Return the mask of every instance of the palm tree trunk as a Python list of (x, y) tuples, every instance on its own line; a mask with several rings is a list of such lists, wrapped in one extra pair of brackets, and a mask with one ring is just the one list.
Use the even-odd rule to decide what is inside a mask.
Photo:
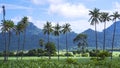
[(4, 37), (5, 45), (5, 49), (4, 60), (6, 63), (7, 59), (7, 49), (6, 38), (6, 33), (4, 33)]
[[(5, 43), (5, 49), (4, 60), (6, 63), (7, 59), (7, 50), (6, 37), (6, 32), (4, 32), (5, 37), (4, 35), (5, 39), (4, 38)], [(3, 7), (3, 24), (5, 21), (5, 6), (3, 4), (2, 9)]]
[(103, 51), (105, 51), (105, 47), (106, 39), (105, 41), (106, 37), (106, 30), (105, 32), (106, 26), (106, 21), (104, 24), (104, 35), (103, 46)]
[(59, 60), (59, 35), (58, 37), (58, 62)]
[(112, 47), (111, 58), (112, 61), (112, 56), (114, 45), (114, 43), (115, 39), (114, 41), (115, 37), (116, 27), (116, 19), (115, 21), (114, 28), (112, 41)]
[[(51, 59), (50, 48), (49, 46), (48, 50), (49, 48), (48, 52), (49, 50), (48, 55), (49, 53), (49, 59)], [(49, 43), (49, 33), (48, 35), (48, 45)]]
[(18, 35), (18, 46), (17, 55), (17, 59), (18, 61), (18, 56), (20, 55), (18, 55), (20, 44), (20, 32)]
[(25, 41), (26, 35), (26, 28), (24, 31), (24, 36), (23, 43), (22, 52), (21, 61), (24, 55), (24, 53), (23, 53), (26, 40)]
[(67, 40), (67, 31), (66, 34), (66, 47), (67, 59), (68, 57), (68, 48), (67, 43), (68, 45)]
[[(12, 44), (10, 43), (11, 41), (10, 41), (11, 40), (11, 32), (9, 31), (9, 36), (8, 37), (9, 37), (9, 42), (8, 42), (8, 54), (7, 57), (9, 57), (9, 52), (10, 52), (10, 44)], [(7, 58), (7, 59), (9, 59)]]
[(95, 38), (96, 42), (96, 50), (97, 60), (98, 58), (98, 49), (97, 38), (97, 27), (95, 22), (95, 36), (96, 40)]

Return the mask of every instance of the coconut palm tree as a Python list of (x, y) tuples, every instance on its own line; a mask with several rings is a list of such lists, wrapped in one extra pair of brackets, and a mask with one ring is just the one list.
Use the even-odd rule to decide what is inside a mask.
[(59, 36), (61, 32), (61, 27), (58, 23), (53, 27), (54, 29), (54, 35), (58, 37), (58, 62), (59, 60)]
[[(1, 28), (3, 33), (5, 34), (5, 60), (4, 58), (5, 61), (8, 60), (9, 52), (10, 45), (11, 37), (11, 30), (12, 30), (14, 26), (14, 22), (10, 20), (5, 20), (5, 6), (2, 6), (3, 10), (3, 19), (2, 28)], [(7, 41), (6, 34), (8, 31), (8, 38), (9, 36), (8, 40), (8, 44), (7, 46)]]
[(23, 40), (23, 44), (22, 49), (22, 53), (21, 60), (24, 54), (23, 53), (26, 40), (25, 41), (26, 35), (26, 29), (29, 23), (28, 21), (28, 17), (23, 17), (21, 21), (20, 22), (22, 25), (23, 23), (23, 37), (24, 35)]
[(63, 34), (66, 34), (66, 47), (67, 59), (68, 57), (68, 42), (67, 38), (68, 36), (68, 32), (70, 32), (71, 31), (70, 24), (68, 23), (65, 24), (61, 27), (63, 28), (62, 31)]
[(19, 23), (15, 26), (16, 34), (17, 36), (18, 34), (18, 47), (16, 55), (17, 55), (17, 61), (18, 59), (18, 54), (20, 46), (20, 33), (23, 32), (24, 27), (23, 24)]
[[(44, 25), (43, 30), (44, 34), (47, 34), (48, 36), (48, 44), (49, 42), (49, 37), (51, 32), (53, 31), (51, 22), (46, 21), (48, 22)], [(50, 48), (49, 50), (49, 59), (51, 59)]]
[(106, 39), (105, 41), (106, 37), (106, 29), (105, 31), (106, 27), (106, 22), (111, 20), (109, 13), (105, 12), (102, 12), (100, 16), (100, 21), (103, 22), (104, 22), (104, 34), (103, 47), (103, 52), (105, 49), (105, 45)]
[(78, 34), (73, 40), (73, 42), (78, 44), (78, 48), (82, 47), (82, 50), (84, 54), (84, 49), (87, 45), (87, 35), (85, 34)]
[(7, 33), (8, 31), (8, 38), (9, 36), (8, 41), (8, 48), (7, 46), (8, 50), (7, 48), (8, 51), (7, 58), (8, 60), (9, 52), (10, 45), (11, 39), (11, 31), (13, 30), (14, 26), (14, 22), (10, 20), (6, 20), (5, 19), (4, 24), (6, 28)]
[[(114, 18), (111, 19), (114, 21), (114, 27), (113, 32), (112, 45), (112, 52), (113, 54), (114, 43), (115, 39), (114, 41), (115, 37), (116, 29), (116, 20), (119, 19), (120, 19), (120, 14), (118, 12), (114, 12), (113, 15), (110, 16)], [(111, 58), (112, 60), (112, 56), (111, 54)]]
[(5, 50), (4, 61), (7, 61), (7, 56), (6, 58), (7, 53), (7, 49), (6, 40), (6, 28), (4, 24), (5, 18), (5, 6), (4, 5), (2, 6), (3, 12), (3, 18), (2, 29), (1, 29), (5, 39), (4, 38), (5, 44)]
[(89, 14), (91, 16), (89, 20), (91, 23), (89, 24), (94, 25), (95, 25), (95, 36), (96, 49), (96, 55), (97, 53), (98, 49), (98, 45), (97, 41), (98, 43), (97, 36), (97, 26), (96, 26), (99, 22), (100, 12), (99, 13), (100, 10), (96, 8), (94, 8), (92, 12), (90, 9)]

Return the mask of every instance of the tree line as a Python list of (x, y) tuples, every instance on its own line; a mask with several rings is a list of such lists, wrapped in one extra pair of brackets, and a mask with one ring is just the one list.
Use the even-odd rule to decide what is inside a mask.
[[(96, 8), (94, 8), (94, 9), (89, 11), (90, 19), (89, 20), (90, 24), (95, 26), (95, 36), (96, 50), (96, 55), (98, 52), (98, 44), (97, 31), (97, 24), (101, 23), (99, 22), (104, 23), (104, 29), (106, 29), (106, 24), (109, 20), (110, 21), (114, 22), (113, 35), (111, 38), (112, 38), (112, 42), (111, 45), (112, 49), (111, 47), (112, 51), (113, 54), (113, 50), (115, 43), (114, 45), (115, 41), (114, 43), (115, 39), (116, 28), (116, 24), (117, 20), (120, 20), (120, 13), (119, 15), (118, 11), (116, 11), (111, 15), (110, 16), (109, 12), (100, 12), (100, 9)], [(103, 51), (105, 51), (105, 49), (106, 43), (105, 45), (106, 41), (106, 30), (104, 30), (104, 34), (103, 47)], [(111, 54), (111, 58), (112, 60), (112, 56)]]

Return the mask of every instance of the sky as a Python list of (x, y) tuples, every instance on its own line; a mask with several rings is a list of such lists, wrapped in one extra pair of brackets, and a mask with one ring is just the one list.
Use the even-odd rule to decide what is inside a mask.
[[(2, 5), (5, 5), (6, 13), (6, 19), (8, 20), (12, 20), (16, 23), (15, 24), (21, 20), (24, 16), (27, 16), (29, 19), (29, 21), (34, 23), (37, 27), (42, 29), (44, 25), (47, 21), (52, 22), (53, 26), (54, 25), (57, 23), (58, 23), (62, 26), (63, 24), (68, 23), (71, 25), (72, 31), (77, 32), (75, 33), (80, 33), (84, 31), (85, 30), (90, 29), (88, 28), (94, 29), (94, 26), (89, 24), (91, 23), (89, 22), (88, 21), (90, 17), (88, 14), (89, 14), (89, 10), (94, 10), (92, 9), (96, 8), (100, 9), (101, 12), (109, 12), (111, 14), (116, 11), (118, 11), (120, 14), (120, 0), (0, 0), (0, 20), (2, 20)], [(99, 23), (97, 26), (97, 30), (100, 31), (104, 30), (103, 29), (103, 23)], [(107, 27), (109, 27), (112, 23), (112, 21), (111, 21), (107, 23)]]

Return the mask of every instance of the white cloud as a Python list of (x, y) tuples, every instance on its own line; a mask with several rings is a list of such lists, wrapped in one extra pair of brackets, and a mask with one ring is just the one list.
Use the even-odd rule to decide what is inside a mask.
[(75, 4), (65, 3), (63, 4), (51, 4), (48, 11), (49, 13), (61, 15), (65, 17), (72, 18), (80, 17), (84, 18), (88, 17), (88, 12), (89, 8), (88, 10), (83, 4)]
[(116, 2), (114, 3), (115, 7), (114, 6), (115, 9), (113, 10), (118, 11), (120, 12), (120, 3)]
[(16, 24), (23, 18), (19, 16), (18, 16), (13, 18), (10, 20), (14, 21), (15, 25)]

